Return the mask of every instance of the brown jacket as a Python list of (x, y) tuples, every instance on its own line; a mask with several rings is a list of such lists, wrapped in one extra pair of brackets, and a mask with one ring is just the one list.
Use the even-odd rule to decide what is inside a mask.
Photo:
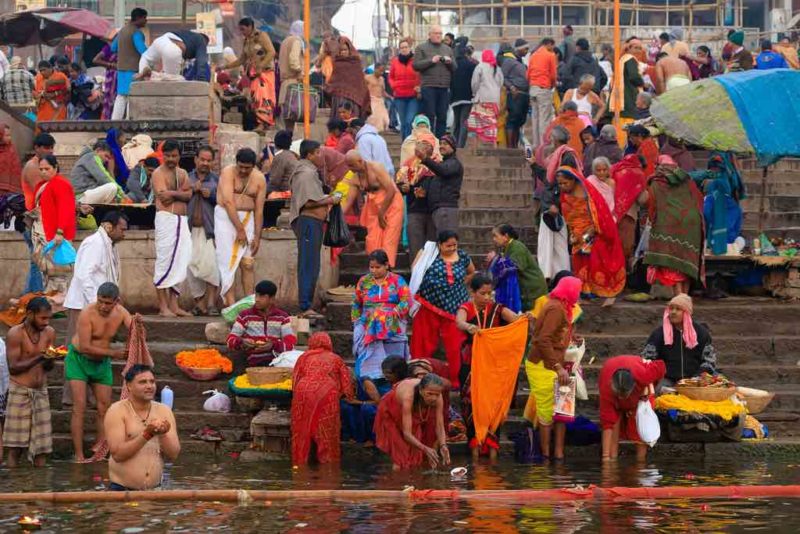
[(269, 35), (265, 32), (255, 30), (249, 37), (245, 38), (241, 53), (235, 61), (227, 65), (228, 68), (235, 68), (240, 66), (244, 66), (246, 70), (253, 68), (259, 72), (267, 70), (274, 70), (275, 50)]
[(133, 43), (133, 36), (138, 31), (144, 31), (132, 23), (128, 23), (120, 30), (116, 38), (117, 40), (118, 52), (117, 69), (120, 71), (126, 71), (139, 72), (139, 67), (140, 55)]
[(542, 361), (547, 369), (554, 370), (556, 364), (563, 364), (566, 351), (569, 345), (569, 325), (566, 313), (560, 301), (551, 298), (543, 307), (535, 324), (533, 338), (533, 347), (528, 358), (533, 364)]

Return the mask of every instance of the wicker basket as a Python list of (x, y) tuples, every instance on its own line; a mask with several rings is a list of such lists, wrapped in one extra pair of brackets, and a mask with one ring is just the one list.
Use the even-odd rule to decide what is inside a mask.
[(747, 414), (754, 415), (763, 412), (764, 410), (775, 397), (775, 393), (769, 393), (765, 395), (749, 395), (743, 392), (739, 392), (747, 407)]
[(190, 378), (197, 381), (210, 381), (215, 379), (220, 373), (222, 369), (216, 368), (190, 368), (192, 367), (177, 366)]
[(281, 382), (292, 377), (292, 368), (266, 367), (248, 367), (246, 370), (247, 377), (250, 384), (258, 386), (266, 384), (273, 384)]
[(718, 402), (723, 401), (729, 398), (735, 393), (736, 389), (734, 386), (724, 387), (703, 387), (685, 386), (675, 385), (676, 392), (693, 400), (713, 402)]

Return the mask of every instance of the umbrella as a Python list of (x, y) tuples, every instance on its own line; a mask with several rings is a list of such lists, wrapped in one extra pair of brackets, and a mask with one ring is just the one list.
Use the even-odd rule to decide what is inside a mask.
[(10, 45), (19, 47), (39, 44), (54, 45), (67, 36), (74, 33), (83, 33), (98, 37), (105, 37), (109, 32), (112, 26), (109, 21), (93, 12), (84, 9), (66, 8), (44, 8), (42, 9), (5, 14), (0, 17), (0, 44)]
[(787, 69), (774, 69), (763, 71), (756, 70), (728, 74), (696, 82), (668, 91), (654, 100), (651, 106), (651, 113), (658, 127), (671, 137), (711, 150), (715, 150), (754, 154), (762, 167), (771, 164), (783, 157), (800, 157), (800, 137), (796, 131), (800, 118), (800, 104), (797, 100), (797, 94), (800, 89), (800, 72)]

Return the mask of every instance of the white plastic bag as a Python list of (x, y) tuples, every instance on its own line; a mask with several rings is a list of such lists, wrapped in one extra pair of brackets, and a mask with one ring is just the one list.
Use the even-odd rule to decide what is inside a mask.
[(216, 390), (210, 390), (203, 392), (204, 395), (211, 394), (211, 396), (204, 402), (203, 409), (208, 412), (228, 413), (231, 409), (231, 400), (227, 395)]
[(300, 350), (291, 350), (280, 353), (276, 358), (275, 357), (269, 365), (273, 367), (286, 368), (294, 368), (296, 362), (299, 358), (304, 352)]
[(573, 363), (572, 372), (575, 379), (576, 389), (576, 399), (581, 400), (588, 400), (588, 390), (582, 373), (581, 363), (586, 351), (585, 340), (583, 340), (580, 346), (570, 345), (565, 354), (565, 362)]
[(637, 408), (636, 419), (637, 429), (639, 436), (643, 442), (647, 444), (652, 448), (656, 443), (660, 437), (661, 431), (658, 419), (648, 399), (640, 400)]

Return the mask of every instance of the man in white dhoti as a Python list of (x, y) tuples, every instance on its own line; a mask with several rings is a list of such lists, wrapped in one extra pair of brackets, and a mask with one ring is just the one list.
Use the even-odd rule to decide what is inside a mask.
[[(97, 289), (104, 283), (109, 282), (120, 285), (120, 259), (116, 244), (124, 239), (128, 224), (126, 216), (119, 211), (110, 211), (105, 214), (97, 231), (82, 241), (76, 255), (73, 276), (66, 294), (64, 305), (68, 312), (67, 340), (71, 340), (75, 333), (79, 314), (86, 306), (96, 301)], [(72, 405), (71, 388), (64, 387), (62, 397), (62, 404)]]
[(152, 189), (155, 194), (156, 213), (155, 220), (155, 247), (156, 255), (154, 273), (154, 284), (157, 290), (159, 310), (159, 315), (171, 317), (191, 315), (179, 307), (178, 300), (180, 284), (185, 281), (192, 254), (192, 246), (187, 215), (187, 204), (192, 196), (188, 175), (185, 170), (179, 167), (180, 149), (178, 142), (171, 139), (164, 141), (162, 151), (164, 156), (163, 163), (152, 175)]
[(192, 195), (188, 205), (188, 218), (191, 229), (192, 247), (192, 257), (189, 267), (188, 277), (190, 290), (195, 302), (194, 315), (218, 315), (217, 301), (219, 293), (220, 276), (217, 264), (214, 240), (214, 211), (216, 204), (219, 176), (210, 170), (215, 156), (212, 146), (204, 145), (199, 148), (195, 160), (195, 170), (189, 173), (189, 179)]
[(217, 197), (217, 205), (214, 212), (214, 228), (217, 262), (220, 274), (220, 291), (223, 296), (225, 305), (229, 306), (235, 303), (235, 292), (233, 287), (237, 271), (241, 265), (241, 278), (243, 289), (243, 296), (253, 294), (255, 287), (254, 274), (255, 258), (259, 249), (263, 222), (263, 210), (266, 197), (266, 178), (256, 167), (256, 154), (252, 149), (244, 148), (237, 151), (235, 164), (225, 167), (220, 175)]

